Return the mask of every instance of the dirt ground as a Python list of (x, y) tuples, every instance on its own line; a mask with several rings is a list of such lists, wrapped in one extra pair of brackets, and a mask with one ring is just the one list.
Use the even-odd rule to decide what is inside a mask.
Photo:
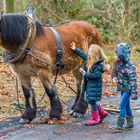
[[(49, 123), (40, 124), (38, 123), (37, 118), (30, 124), (22, 125), (18, 124), (18, 122), (20, 118), (17, 116), (6, 120), (0, 121), (1, 126), (4, 128), (0, 129), (0, 139), (11, 140), (62, 140), (94, 140), (92, 139), (101, 140), (131, 140), (131, 139), (135, 140), (139, 140), (140, 124), (140, 110), (134, 110), (134, 108), (140, 106), (140, 100), (136, 101), (132, 102), (134, 117), (135, 115), (134, 122), (134, 129), (129, 131), (124, 131), (118, 132), (110, 130), (109, 126), (115, 125), (118, 114), (119, 113), (112, 112), (111, 111), (109, 115), (104, 121), (104, 122), (98, 125), (92, 126), (85, 126), (84, 124), (90, 117), (89, 112), (87, 112), (85, 116), (82, 118), (74, 118), (67, 115), (68, 120), (62, 122), (58, 124)], [(114, 96), (110, 97), (112, 98), (108, 97), (104, 98), (102, 102), (112, 104), (117, 101), (118, 103), (119, 97)], [(67, 103), (70, 104), (74, 101), (72, 96)], [(69, 107), (66, 107), (66, 110), (69, 111)]]

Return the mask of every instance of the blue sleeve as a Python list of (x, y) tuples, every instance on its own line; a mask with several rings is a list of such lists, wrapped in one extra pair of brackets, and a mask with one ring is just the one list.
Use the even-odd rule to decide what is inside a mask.
[(98, 66), (93, 72), (85, 72), (84, 76), (85, 78), (96, 79), (101, 78), (102, 74), (102, 66)]
[(77, 55), (81, 57), (82, 59), (87, 60), (88, 56), (88, 55), (78, 48), (77, 47), (74, 51)]

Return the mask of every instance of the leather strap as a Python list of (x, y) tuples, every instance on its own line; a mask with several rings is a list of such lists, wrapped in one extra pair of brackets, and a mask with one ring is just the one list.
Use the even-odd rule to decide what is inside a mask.
[(49, 28), (53, 33), (55, 37), (56, 41), (57, 50), (56, 61), (56, 65), (55, 63), (56, 67), (61, 68), (63, 67), (62, 60), (62, 53), (61, 40), (59, 34), (54, 27), (49, 27)]

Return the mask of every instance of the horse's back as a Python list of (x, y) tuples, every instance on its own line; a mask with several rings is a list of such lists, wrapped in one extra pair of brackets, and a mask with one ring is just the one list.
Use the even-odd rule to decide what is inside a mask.
[(89, 43), (88, 45), (94, 44), (94, 43), (99, 45), (102, 46), (102, 39), (100, 34), (96, 27), (93, 25), (92, 25), (85, 21), (72, 21), (67, 23), (66, 23), (62, 25), (55, 27), (56, 29), (60, 34), (60, 36), (67, 35), (65, 36), (70, 35), (71, 37), (69, 38), (73, 37), (78, 38), (78, 41), (81, 37), (84, 38), (82, 37), (87, 38), (88, 38), (88, 43)]
[(63, 29), (67, 28), (71, 28), (75, 29), (76, 28), (88, 29), (92, 29), (96, 26), (94, 26), (85, 21), (70, 21), (61, 25), (55, 27), (58, 29), (60, 28), (60, 29), (64, 28)]

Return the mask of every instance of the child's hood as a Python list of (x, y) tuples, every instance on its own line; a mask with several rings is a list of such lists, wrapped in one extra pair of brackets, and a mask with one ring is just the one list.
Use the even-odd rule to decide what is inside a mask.
[(119, 43), (118, 45), (117, 43), (116, 52), (116, 53), (120, 59), (123, 63), (128, 63), (130, 60), (130, 51), (131, 45), (127, 43)]

